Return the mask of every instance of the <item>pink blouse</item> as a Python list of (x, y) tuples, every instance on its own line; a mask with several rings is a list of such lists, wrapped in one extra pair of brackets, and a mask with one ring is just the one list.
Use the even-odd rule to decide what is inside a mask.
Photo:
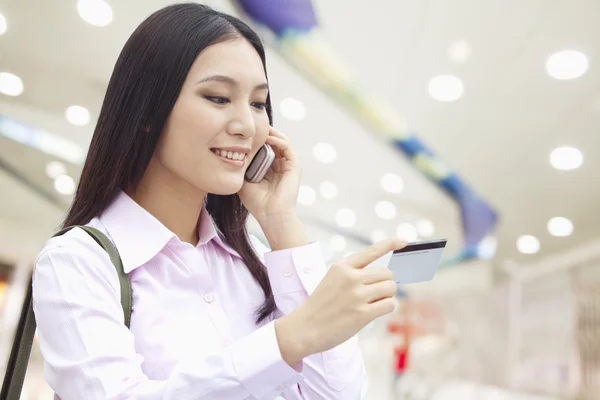
[(199, 228), (199, 243), (195, 247), (182, 241), (155, 218), (122, 192), (109, 208), (88, 224), (107, 234), (119, 250), (125, 271), (130, 276), (133, 295), (133, 309), (130, 330), (124, 324), (118, 276), (106, 253), (82, 229), (74, 229), (63, 235), (49, 240), (36, 261), (33, 284), (34, 309), (38, 326), (38, 339), (45, 362), (45, 378), (56, 394), (56, 399), (69, 400), (123, 399), (134, 400), (251, 399), (362, 399), (366, 393), (367, 377), (356, 337), (328, 351), (307, 357), (294, 368), (287, 365), (280, 353), (274, 327), (275, 319), (292, 311), (304, 302), (327, 272), (318, 243), (272, 252), (252, 235), (251, 240), (258, 255), (266, 266), (278, 310), (260, 324), (255, 323), (255, 311), (264, 301), (264, 294), (238, 254), (225, 241), (204, 209)]

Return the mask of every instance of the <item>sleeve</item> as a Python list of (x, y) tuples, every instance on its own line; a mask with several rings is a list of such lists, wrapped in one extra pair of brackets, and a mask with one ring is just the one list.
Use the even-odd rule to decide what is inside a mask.
[[(334, 348), (324, 352), (311, 355), (303, 360), (302, 372), (305, 379), (297, 384), (290, 387), (284, 393), (285, 399), (365, 399), (368, 385), (368, 379), (357, 337), (355, 336)], [(257, 253), (264, 263), (267, 269), (275, 300), (278, 309), (273, 317), (277, 318), (290, 313), (303, 303), (313, 292), (328, 271), (319, 243), (315, 242), (305, 246), (271, 252), (257, 237), (250, 237)]]
[(191, 347), (189, 358), (180, 362), (165, 380), (150, 380), (142, 370), (143, 357), (136, 352), (133, 334), (125, 325), (120, 300), (118, 277), (106, 254), (95, 243), (82, 246), (55, 246), (42, 252), (36, 262), (33, 284), (34, 310), (38, 327), (38, 339), (45, 362), (45, 379), (62, 400), (149, 400), (254, 399), (272, 399), (287, 387), (296, 385), (304, 377), (286, 364), (281, 357), (275, 333), (274, 322), (265, 325), (225, 349), (215, 350), (212, 354), (195, 353)]

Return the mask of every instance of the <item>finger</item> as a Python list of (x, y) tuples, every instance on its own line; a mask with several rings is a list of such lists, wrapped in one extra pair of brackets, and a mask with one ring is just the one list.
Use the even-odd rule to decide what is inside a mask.
[(372, 303), (388, 298), (392, 298), (396, 294), (397, 288), (396, 283), (391, 280), (385, 280), (373, 284), (367, 285), (364, 288), (366, 295), (366, 299), (368, 303)]
[(271, 125), (269, 135), (283, 139), (289, 141), (288, 137), (273, 127)]
[[(289, 138), (275, 128), (271, 126), (270, 129), (268, 138), (276, 138), (281, 139), (287, 142), (287, 146), (285, 146), (286, 149), (290, 149), (291, 144)], [(286, 158), (291, 159), (295, 159), (295, 155), (292, 150), (292, 154), (288, 154)], [(283, 150), (284, 146), (280, 146), (283, 152)], [(277, 142), (280, 143), (281, 145), (281, 142)]]
[(367, 307), (367, 313), (371, 321), (381, 316), (392, 313), (395, 309), (396, 303), (395, 299), (391, 298), (384, 298), (384, 299), (371, 303)]
[(363, 268), (391, 251), (397, 250), (402, 248), (407, 244), (399, 239), (388, 239), (379, 242), (363, 250), (346, 257), (343, 261), (355, 268)]
[(271, 145), (276, 147), (281, 153), (281, 156), (288, 160), (292, 162), (296, 162), (296, 157), (290, 145), (290, 142), (286, 139), (279, 138), (274, 136), (268, 136), (266, 142)]
[(375, 267), (371, 268), (366, 268), (360, 271), (361, 275), (361, 282), (366, 285), (388, 280), (393, 280), (393, 274), (391, 270), (387, 268), (379, 267)]
[(266, 141), (266, 142), (275, 146), (282, 151), (285, 151), (290, 148), (290, 142), (286, 139), (280, 138), (273, 136), (267, 136)]
[(290, 146), (288, 145), (290, 144), (282, 143), (278, 138), (271, 136), (266, 138), (266, 143), (270, 145), (271, 145), (275, 153), (276, 157), (276, 159), (280, 159), (282, 158), (287, 159), (284, 148), (285, 149)]

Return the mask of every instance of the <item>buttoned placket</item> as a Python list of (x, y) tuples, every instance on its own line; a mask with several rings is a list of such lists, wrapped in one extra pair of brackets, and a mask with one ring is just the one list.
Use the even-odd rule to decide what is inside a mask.
[(213, 324), (219, 335), (223, 347), (229, 346), (233, 341), (233, 337), (230, 325), (220, 299), (216, 292), (214, 283), (210, 273), (210, 266), (206, 257), (207, 243), (195, 248), (190, 247), (186, 254), (185, 263), (189, 262), (192, 269), (196, 271), (198, 290), (208, 314)]

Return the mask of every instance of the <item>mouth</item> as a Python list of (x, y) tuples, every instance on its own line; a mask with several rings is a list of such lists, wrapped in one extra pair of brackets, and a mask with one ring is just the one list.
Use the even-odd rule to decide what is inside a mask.
[(238, 166), (243, 166), (248, 153), (244, 151), (233, 151), (224, 149), (212, 148), (210, 150), (224, 162), (231, 165)]

